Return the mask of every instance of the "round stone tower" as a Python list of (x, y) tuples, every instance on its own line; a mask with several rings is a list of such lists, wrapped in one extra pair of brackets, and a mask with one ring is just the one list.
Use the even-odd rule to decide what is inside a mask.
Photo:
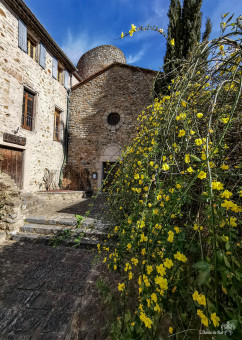
[(78, 62), (77, 67), (78, 73), (83, 80), (94, 74), (104, 68), (116, 62), (122, 63), (126, 64), (126, 59), (122, 51), (118, 48), (112, 45), (102, 45), (90, 50), (81, 56)]

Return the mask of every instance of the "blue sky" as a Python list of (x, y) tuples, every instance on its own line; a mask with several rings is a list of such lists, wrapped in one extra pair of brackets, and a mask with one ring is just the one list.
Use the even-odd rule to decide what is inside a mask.
[[(157, 70), (162, 66), (166, 43), (164, 38), (156, 32), (138, 32), (132, 37), (120, 38), (121, 31), (128, 32), (131, 24), (140, 25), (156, 25), (165, 30), (167, 29), (168, 21), (167, 14), (170, 0), (67, 0), (26, 0), (24, 1), (55, 40), (73, 62), (76, 65), (81, 55), (90, 49), (103, 44), (111, 44), (120, 48), (124, 53), (129, 64), (147, 68)], [(242, 5), (241, 0), (204, 0), (202, 5), (203, 19), (203, 26), (208, 15), (211, 19), (213, 24), (213, 35), (219, 34), (219, 25), (222, 13), (230, 12), (235, 13), (236, 17), (242, 14)]]

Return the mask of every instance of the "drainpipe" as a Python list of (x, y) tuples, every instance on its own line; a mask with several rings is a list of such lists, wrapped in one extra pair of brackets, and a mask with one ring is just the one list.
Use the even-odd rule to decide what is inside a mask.
[[(67, 108), (66, 121), (64, 133), (63, 148), (64, 157), (60, 172), (59, 181), (59, 185), (61, 188), (63, 176), (65, 165), (67, 164), (68, 150), (68, 142), (69, 118), (70, 97), (71, 93), (71, 89), (70, 87), (67, 91)], [(71, 83), (70, 86), (71, 88)]]

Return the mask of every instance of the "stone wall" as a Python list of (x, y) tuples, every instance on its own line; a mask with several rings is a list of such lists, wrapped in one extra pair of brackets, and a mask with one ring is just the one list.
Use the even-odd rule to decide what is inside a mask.
[(22, 202), (19, 191), (11, 178), (6, 174), (0, 172), (0, 234), (4, 233), (6, 236), (8, 232), (17, 231), (19, 227), (23, 221), (23, 217), (21, 209)]
[[(34, 60), (18, 47), (18, 18), (12, 10), (1, 0), (0, 5), (0, 94), (0, 149), (2, 145), (24, 150), (24, 162), (23, 189), (32, 191), (45, 190), (43, 181), (44, 173), (46, 168), (55, 172), (54, 186), (58, 186), (60, 169), (61, 169), (63, 158), (63, 147), (62, 142), (53, 141), (54, 117), (55, 106), (62, 110), (61, 117), (61, 133), (63, 137), (64, 126), (66, 121), (67, 92), (63, 85), (52, 77), (52, 56), (47, 49), (46, 60), (46, 66), (44, 70), (38, 62)], [(24, 86), (30, 89), (35, 93), (35, 108), (34, 127), (32, 132), (21, 128), (21, 124), (23, 97)], [(3, 133), (6, 132), (12, 134), (19, 128), (17, 136), (26, 137), (27, 141), (26, 146), (22, 147), (14, 144), (3, 142)]]
[(114, 46), (110, 45), (102, 45), (90, 50), (83, 55), (81, 57), (77, 65), (78, 73), (81, 78), (85, 79), (102, 69), (116, 62), (122, 63), (126, 63), (125, 57), (122, 51), (118, 48)]
[[(145, 107), (151, 103), (152, 99), (152, 90), (155, 72), (126, 65), (115, 64), (104, 72), (93, 78), (74, 87), (71, 96), (69, 131), (68, 163), (66, 169), (66, 175), (70, 181), (69, 188), (76, 190), (86, 190), (91, 184), (91, 188), (100, 187), (102, 178), (103, 162), (116, 161), (121, 154), (121, 148), (135, 137), (136, 129), (136, 121), (138, 116)], [(107, 123), (107, 115), (112, 112), (116, 112), (120, 114), (120, 124), (117, 129), (109, 126)], [(94, 171), (98, 173), (98, 180), (92, 180), (91, 175)]]

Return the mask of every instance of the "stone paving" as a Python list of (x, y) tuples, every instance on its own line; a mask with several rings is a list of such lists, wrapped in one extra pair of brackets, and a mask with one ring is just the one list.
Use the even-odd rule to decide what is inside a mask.
[[(93, 284), (93, 275), (92, 262), (96, 253), (90, 250), (59, 247), (55, 248), (38, 244), (28, 244), (8, 241), (0, 247), (0, 340), (18, 340), (39, 339), (44, 340), (53, 339), (102, 339), (98, 335), (98, 328), (90, 336), (89, 324), (95, 316), (94, 312), (98, 307), (95, 299), (91, 300), (87, 294), (90, 284)], [(75, 332), (72, 325), (76, 324), (76, 314), (83, 304), (88, 305), (92, 314), (87, 316), (86, 324), (86, 328), (78, 324)], [(98, 277), (98, 273), (95, 273), (94, 282)], [(76, 336), (72, 335), (76, 332)]]

